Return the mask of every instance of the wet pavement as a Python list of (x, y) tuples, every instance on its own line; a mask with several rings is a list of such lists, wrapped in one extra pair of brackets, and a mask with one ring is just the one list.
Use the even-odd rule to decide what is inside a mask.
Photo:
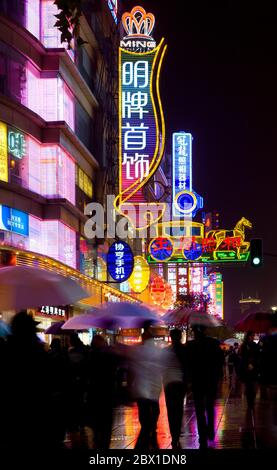
[[(235, 378), (230, 385), (228, 377), (220, 386), (216, 402), (215, 423), (216, 432), (214, 444), (214, 448), (219, 449), (272, 449), (277, 448), (277, 389), (270, 388), (264, 389), (258, 388), (254, 413), (247, 412), (247, 406), (243, 391), (243, 387)], [(133, 449), (140, 429), (137, 408), (134, 404), (133, 406), (120, 406), (116, 408), (115, 413), (111, 445), (111, 449)], [(180, 442), (183, 449), (199, 449), (197, 426), (192, 394), (188, 393), (185, 399), (182, 429)], [(160, 415), (158, 423), (158, 442), (161, 449), (171, 449), (171, 443), (164, 394), (162, 394), (160, 401)], [(86, 428), (86, 446), (92, 449), (93, 445), (91, 432)], [(70, 443), (67, 439), (67, 446), (71, 447)]]

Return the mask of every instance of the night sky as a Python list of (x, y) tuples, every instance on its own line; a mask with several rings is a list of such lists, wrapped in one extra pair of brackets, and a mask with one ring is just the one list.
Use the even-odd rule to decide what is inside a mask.
[[(170, 0), (127, 2), (129, 9), (138, 3), (156, 16), (156, 24), (153, 36), (157, 42), (164, 36), (169, 46), (161, 76), (161, 93), (166, 120), (167, 136), (167, 148), (170, 152), (172, 131), (184, 130), (193, 134), (193, 188), (204, 197), (204, 211), (216, 209), (220, 212), (221, 228), (232, 229), (242, 215), (252, 221), (253, 229), (247, 233), (249, 238), (263, 237), (265, 253), (277, 253), (277, 184), (276, 162), (277, 150), (277, 50), (276, 17), (273, 7), (273, 1), (264, 1), (256, 5), (248, 0), (202, 1)], [(225, 318), (231, 325), (239, 318), (238, 301), (241, 296), (261, 296), (264, 309), (277, 304), (277, 258), (265, 256), (263, 268), (239, 267), (229, 267), (222, 270), (225, 283)]]

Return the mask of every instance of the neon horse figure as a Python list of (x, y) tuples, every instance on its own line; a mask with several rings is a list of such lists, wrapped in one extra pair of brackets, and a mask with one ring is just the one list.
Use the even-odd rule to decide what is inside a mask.
[(248, 251), (250, 246), (250, 242), (245, 241), (245, 228), (252, 229), (252, 224), (249, 220), (244, 217), (242, 217), (235, 226), (233, 230), (213, 230), (208, 232), (206, 236), (208, 238), (215, 239), (216, 243), (214, 254), (215, 257), (216, 251), (220, 248), (223, 250), (230, 250), (231, 247), (236, 250), (237, 258), (240, 259), (240, 254)]

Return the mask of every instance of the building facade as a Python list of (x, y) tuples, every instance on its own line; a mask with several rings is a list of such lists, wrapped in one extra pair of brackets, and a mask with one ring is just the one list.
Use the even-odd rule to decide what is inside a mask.
[[(115, 125), (117, 102), (114, 94), (116, 75), (113, 76), (115, 64), (109, 60), (113, 53), (117, 32), (117, 2), (84, 2), (84, 10), (81, 20), (81, 36), (86, 42), (81, 48), (72, 42), (70, 49), (61, 42), (61, 34), (55, 26), (57, 9), (52, 0), (13, 0), (0, 2), (0, 241), (1, 253), (0, 264), (5, 265), (24, 260), (31, 256), (38, 262), (57, 262), (60, 270), (68, 271), (76, 277), (85, 275), (89, 284), (89, 279), (97, 277), (97, 248), (95, 240), (88, 240), (85, 235), (84, 226), (87, 219), (84, 213), (85, 206), (92, 201), (103, 200), (109, 184), (116, 182), (110, 171), (112, 158), (116, 152)], [(103, 286), (104, 292), (93, 301), (103, 301), (106, 297), (108, 286)], [(112, 289), (109, 295), (116, 295), (116, 289)]]

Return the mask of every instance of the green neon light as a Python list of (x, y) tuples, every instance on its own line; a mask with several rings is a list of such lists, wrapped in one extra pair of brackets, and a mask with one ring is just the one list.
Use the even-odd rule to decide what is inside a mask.
[[(235, 252), (225, 252), (227, 251), (220, 252), (216, 252), (217, 259), (212, 258), (208, 253), (206, 256), (203, 256), (195, 261), (191, 261), (187, 259), (178, 257), (172, 257), (164, 263), (168, 264), (169, 263), (174, 263), (199, 264), (197, 263), (203, 264), (228, 263), (232, 262), (239, 263), (248, 261), (251, 252), (241, 253), (238, 259)], [(149, 264), (157, 264), (157, 261), (155, 260), (149, 255), (147, 259)]]

